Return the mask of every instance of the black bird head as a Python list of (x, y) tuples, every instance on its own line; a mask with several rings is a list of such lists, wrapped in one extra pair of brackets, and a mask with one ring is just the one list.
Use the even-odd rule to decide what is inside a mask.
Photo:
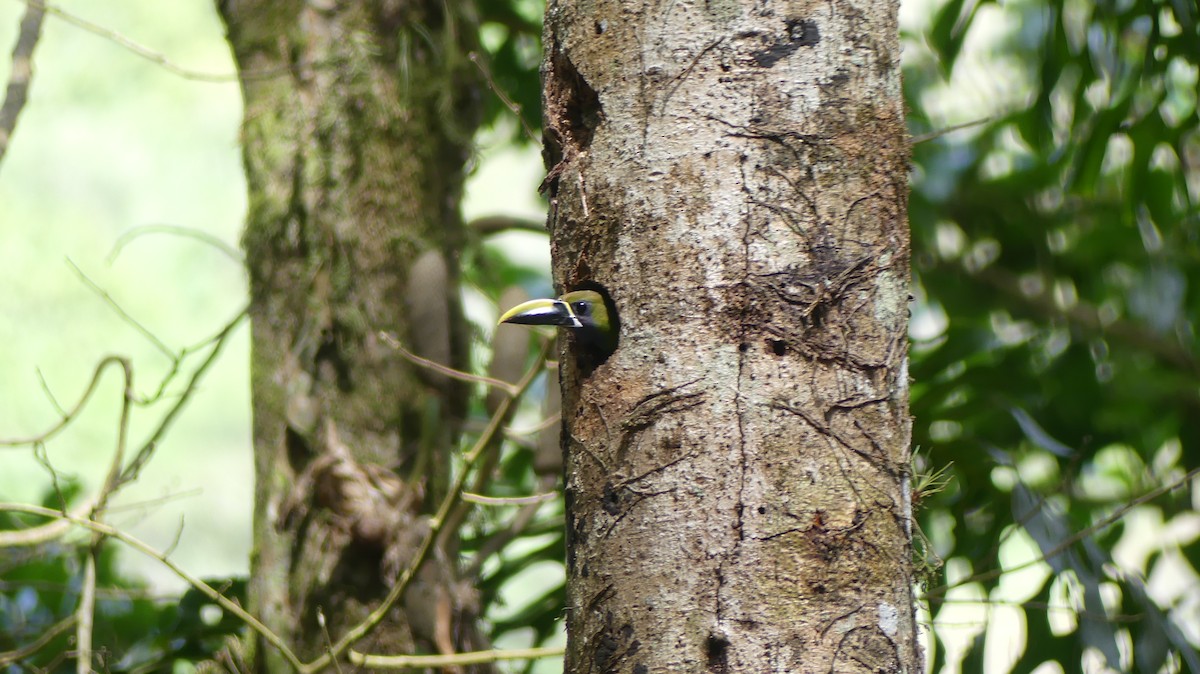
[(618, 336), (618, 327), (610, 304), (599, 292), (592, 290), (579, 290), (566, 293), (557, 299), (536, 299), (515, 306), (500, 317), (499, 322), (530, 325), (551, 325), (565, 328), (572, 331), (583, 345), (596, 349), (604, 359), (616, 349)]

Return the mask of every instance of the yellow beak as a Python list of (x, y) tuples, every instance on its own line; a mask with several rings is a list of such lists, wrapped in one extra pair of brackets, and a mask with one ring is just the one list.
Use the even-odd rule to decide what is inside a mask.
[(498, 322), (529, 325), (548, 325), (575, 328), (582, 327), (582, 324), (572, 311), (567, 303), (556, 299), (535, 299), (520, 304), (510, 309), (501, 316)]

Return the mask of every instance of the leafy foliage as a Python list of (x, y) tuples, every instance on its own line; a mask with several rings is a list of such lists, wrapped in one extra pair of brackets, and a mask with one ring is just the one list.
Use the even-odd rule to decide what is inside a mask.
[[(517, 106), (524, 128), (535, 129), (540, 128), (540, 81), (538, 74), (541, 56), (541, 20), (544, 3), (537, 0), (510, 0), (506, 2), (480, 2), (481, 39), (489, 62), (490, 84), (497, 95), (489, 96), (484, 118), (492, 122), (512, 113), (505, 100)], [(533, 140), (522, 134), (519, 125), (514, 131), (513, 140), (519, 143)]]
[[(194, 663), (211, 657), (225, 646), (227, 637), (239, 635), (246, 625), (220, 610), (198, 591), (191, 589), (179, 597), (155, 597), (144, 584), (120, 575), (116, 562), (118, 548), (109, 544), (99, 547), (96, 559), (96, 592), (92, 638), (97, 647), (95, 668), (101, 671), (126, 672), (170, 671), (179, 662)], [(85, 540), (74, 543), (55, 543), (8, 555), (0, 568), (0, 656), (11, 653), (53, 633), (58, 633), (40, 648), (20, 657), (0, 660), (10, 672), (30, 671), (75, 672), (75, 663), (67, 655), (72, 652), (75, 635), (72, 619), (81, 599), (82, 557), (89, 541)], [(245, 579), (208, 581), (229, 597), (245, 602)], [(13, 530), (29, 526), (10, 513), (0, 513), (0, 530)], [(71, 484), (62, 489), (66, 498), (78, 494), (78, 486)], [(57, 507), (58, 495), (49, 495), (44, 506)]]
[[(1195, 102), (1200, 43), (1194, 4), (1149, 1), (980, 3), (953, 0), (943, 5), (922, 39), (930, 52), (909, 61), (905, 72), (912, 126), (922, 134), (947, 124), (926, 105), (947, 79), (990, 78), (995, 67), (1019, 83), (1019, 94), (979, 125), (916, 145), (910, 212), (921, 303), (912, 365), (915, 444), (929, 448), (933, 465), (954, 462), (950, 487), (928, 500), (922, 521), (941, 557), (970, 560), (980, 575), (995, 567), (1002, 543), (1022, 531), (1031, 541), (1029, 556), (1044, 556), (1052, 573), (1017, 602), (1026, 618), (1026, 643), (1013, 671), (1030, 671), (1048, 660), (1074, 671), (1090, 648), (1117, 670), (1158, 671), (1169, 661), (1197, 670), (1195, 635), (1180, 628), (1195, 620), (1196, 588), (1179, 583), (1175, 593), (1151, 601), (1141, 577), (1170, 572), (1164, 558), (1189, 558), (1194, 579), (1198, 531), (1184, 524), (1195, 515), (1186, 472), (1200, 464), (1198, 377), (1200, 373), (1195, 327), (1200, 277), (1197, 256), (1200, 138)], [(1182, 535), (1182, 550), (1146, 540), (1147, 532), (1120, 528), (1120, 519), (1137, 497), (1154, 496), (1136, 505)], [(970, 33), (988, 23), (1009, 26), (989, 67), (963, 62), (963, 45)], [(1078, 592), (1076, 625), (1049, 630), (1046, 619), (1057, 611), (1047, 593), (1057, 579)], [(1112, 550), (1118, 541), (1152, 551), (1132, 567), (1119, 565)], [(1005, 577), (998, 574), (967, 578), (995, 598)], [(929, 592), (934, 612), (949, 588)], [(982, 642), (975, 642), (965, 666), (977, 661)], [(1117, 647), (1126, 638), (1134, 645), (1130, 654)]]

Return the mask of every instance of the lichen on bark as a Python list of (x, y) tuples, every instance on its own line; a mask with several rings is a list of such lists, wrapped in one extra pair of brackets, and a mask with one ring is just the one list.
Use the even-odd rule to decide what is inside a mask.
[[(472, 136), (480, 118), (482, 84), (465, 54), (476, 46), (477, 24), (472, 3), (414, 2), (313, 3), (225, 0), (219, 4), (241, 75), (246, 110), (243, 135), (250, 208), (243, 242), (251, 288), (256, 496), (249, 608), (307, 660), (324, 653), (328, 634), (335, 640), (379, 604), (428, 528), (427, 517), (445, 485), (466, 399), (458, 385), (422, 377), (379, 337), (388, 332), (457, 368), (466, 364), (466, 333), (459, 305), (457, 268), (444, 262), (455, 257), (464, 240), (458, 206)], [(470, 598), (457, 589), (454, 565), (427, 564), (408, 595), (422, 597), (396, 610), (357, 647), (364, 652), (466, 651), (479, 645)], [(256, 671), (285, 671), (287, 666), (273, 649), (251, 642)]]

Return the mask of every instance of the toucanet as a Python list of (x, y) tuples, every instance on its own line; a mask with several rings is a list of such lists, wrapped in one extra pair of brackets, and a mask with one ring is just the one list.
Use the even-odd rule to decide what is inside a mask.
[(616, 320), (615, 311), (601, 294), (593, 290), (579, 290), (566, 293), (557, 299), (538, 299), (522, 303), (505, 312), (499, 319), (500, 323), (559, 326), (571, 330), (582, 346), (596, 350), (603, 359), (613, 352), (617, 345), (619, 327)]

